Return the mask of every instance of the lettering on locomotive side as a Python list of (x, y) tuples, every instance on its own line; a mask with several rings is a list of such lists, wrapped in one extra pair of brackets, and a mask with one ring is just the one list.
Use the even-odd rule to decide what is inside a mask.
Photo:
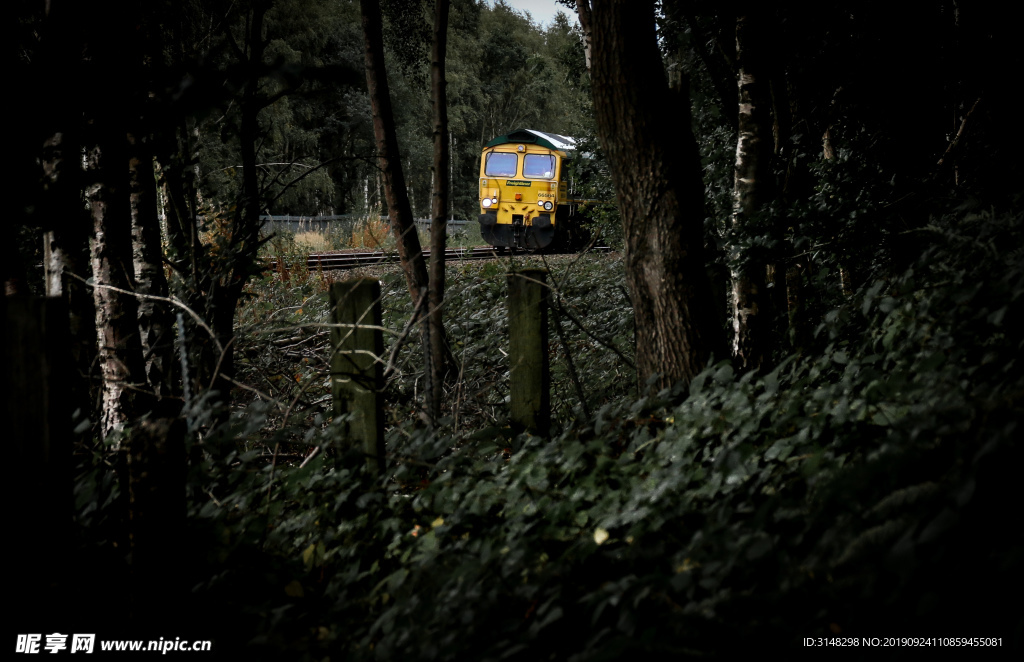
[(506, 186), (514, 186), (531, 187), (533, 182), (528, 181), (518, 180), (506, 180)]

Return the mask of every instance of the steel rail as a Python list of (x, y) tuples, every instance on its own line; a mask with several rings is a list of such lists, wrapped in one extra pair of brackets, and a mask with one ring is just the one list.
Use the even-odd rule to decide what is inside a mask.
[[(346, 270), (366, 266), (398, 262), (401, 258), (394, 252), (374, 251), (376, 252), (352, 252), (312, 253), (307, 256), (305, 267), (310, 270)], [(473, 261), (499, 258), (508, 255), (508, 251), (500, 252), (492, 246), (479, 246), (481, 247), (445, 249), (445, 261)], [(609, 252), (610, 248), (602, 246), (592, 248), (591, 251), (600, 252)], [(277, 260), (271, 260), (267, 267), (272, 270), (277, 270)], [(430, 250), (423, 250), (424, 259), (429, 260)], [(530, 253), (515, 251), (520, 255)]]

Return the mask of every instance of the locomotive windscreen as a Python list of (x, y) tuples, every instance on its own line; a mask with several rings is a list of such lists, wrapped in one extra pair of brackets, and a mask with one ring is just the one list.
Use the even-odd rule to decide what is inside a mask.
[(486, 176), (509, 176), (513, 177), (517, 175), (518, 155), (514, 153), (492, 152), (486, 156), (485, 173)]
[(523, 177), (549, 179), (554, 176), (555, 164), (555, 157), (551, 155), (533, 154), (527, 154), (525, 158), (523, 172)]

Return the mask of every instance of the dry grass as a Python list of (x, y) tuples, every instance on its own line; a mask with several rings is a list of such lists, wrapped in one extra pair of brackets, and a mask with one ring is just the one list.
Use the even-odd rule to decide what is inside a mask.
[(351, 245), (354, 248), (359, 248), (382, 249), (390, 235), (389, 230), (388, 222), (371, 216), (363, 223), (352, 230)]
[(330, 250), (330, 243), (324, 235), (317, 232), (309, 231), (297, 233), (294, 238), (294, 242), (297, 248), (301, 250), (307, 250), (311, 252), (320, 252)]

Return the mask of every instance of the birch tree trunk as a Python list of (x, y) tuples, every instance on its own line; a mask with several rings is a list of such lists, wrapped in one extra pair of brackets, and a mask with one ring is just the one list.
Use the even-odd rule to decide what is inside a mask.
[[(130, 135), (129, 184), (131, 214), (133, 259), (137, 293), (167, 298), (168, 285), (162, 262), (161, 234), (157, 208), (156, 185), (153, 156), (147, 146), (136, 135)], [(148, 388), (161, 400), (172, 394), (174, 333), (172, 316), (167, 303), (141, 297), (138, 301), (138, 320)]]
[[(765, 228), (754, 227), (758, 215), (773, 195), (771, 164), (773, 145), (771, 117), (771, 98), (769, 80), (764, 64), (768, 55), (764, 46), (763, 18), (754, 14), (738, 17), (736, 30), (737, 60), (739, 67), (739, 106), (737, 152), (734, 185), (733, 230), (748, 237), (765, 232)], [(753, 254), (741, 255), (734, 251), (733, 289), (733, 355), (745, 369), (760, 369), (771, 346), (772, 303), (767, 289), (766, 264), (762, 255)]]
[(724, 357), (724, 336), (716, 321), (710, 283), (705, 269), (703, 244), (704, 192), (697, 146), (689, 123), (678, 121), (678, 104), (690, 101), (669, 90), (656, 41), (653, 0), (611, 0), (591, 5), (588, 0), (577, 0), (583, 31), (590, 35), (594, 107), (599, 136), (608, 159), (624, 227), (627, 277), (635, 315), (637, 375), (641, 390), (655, 375), (657, 388), (692, 380), (706, 365), (712, 354)]

